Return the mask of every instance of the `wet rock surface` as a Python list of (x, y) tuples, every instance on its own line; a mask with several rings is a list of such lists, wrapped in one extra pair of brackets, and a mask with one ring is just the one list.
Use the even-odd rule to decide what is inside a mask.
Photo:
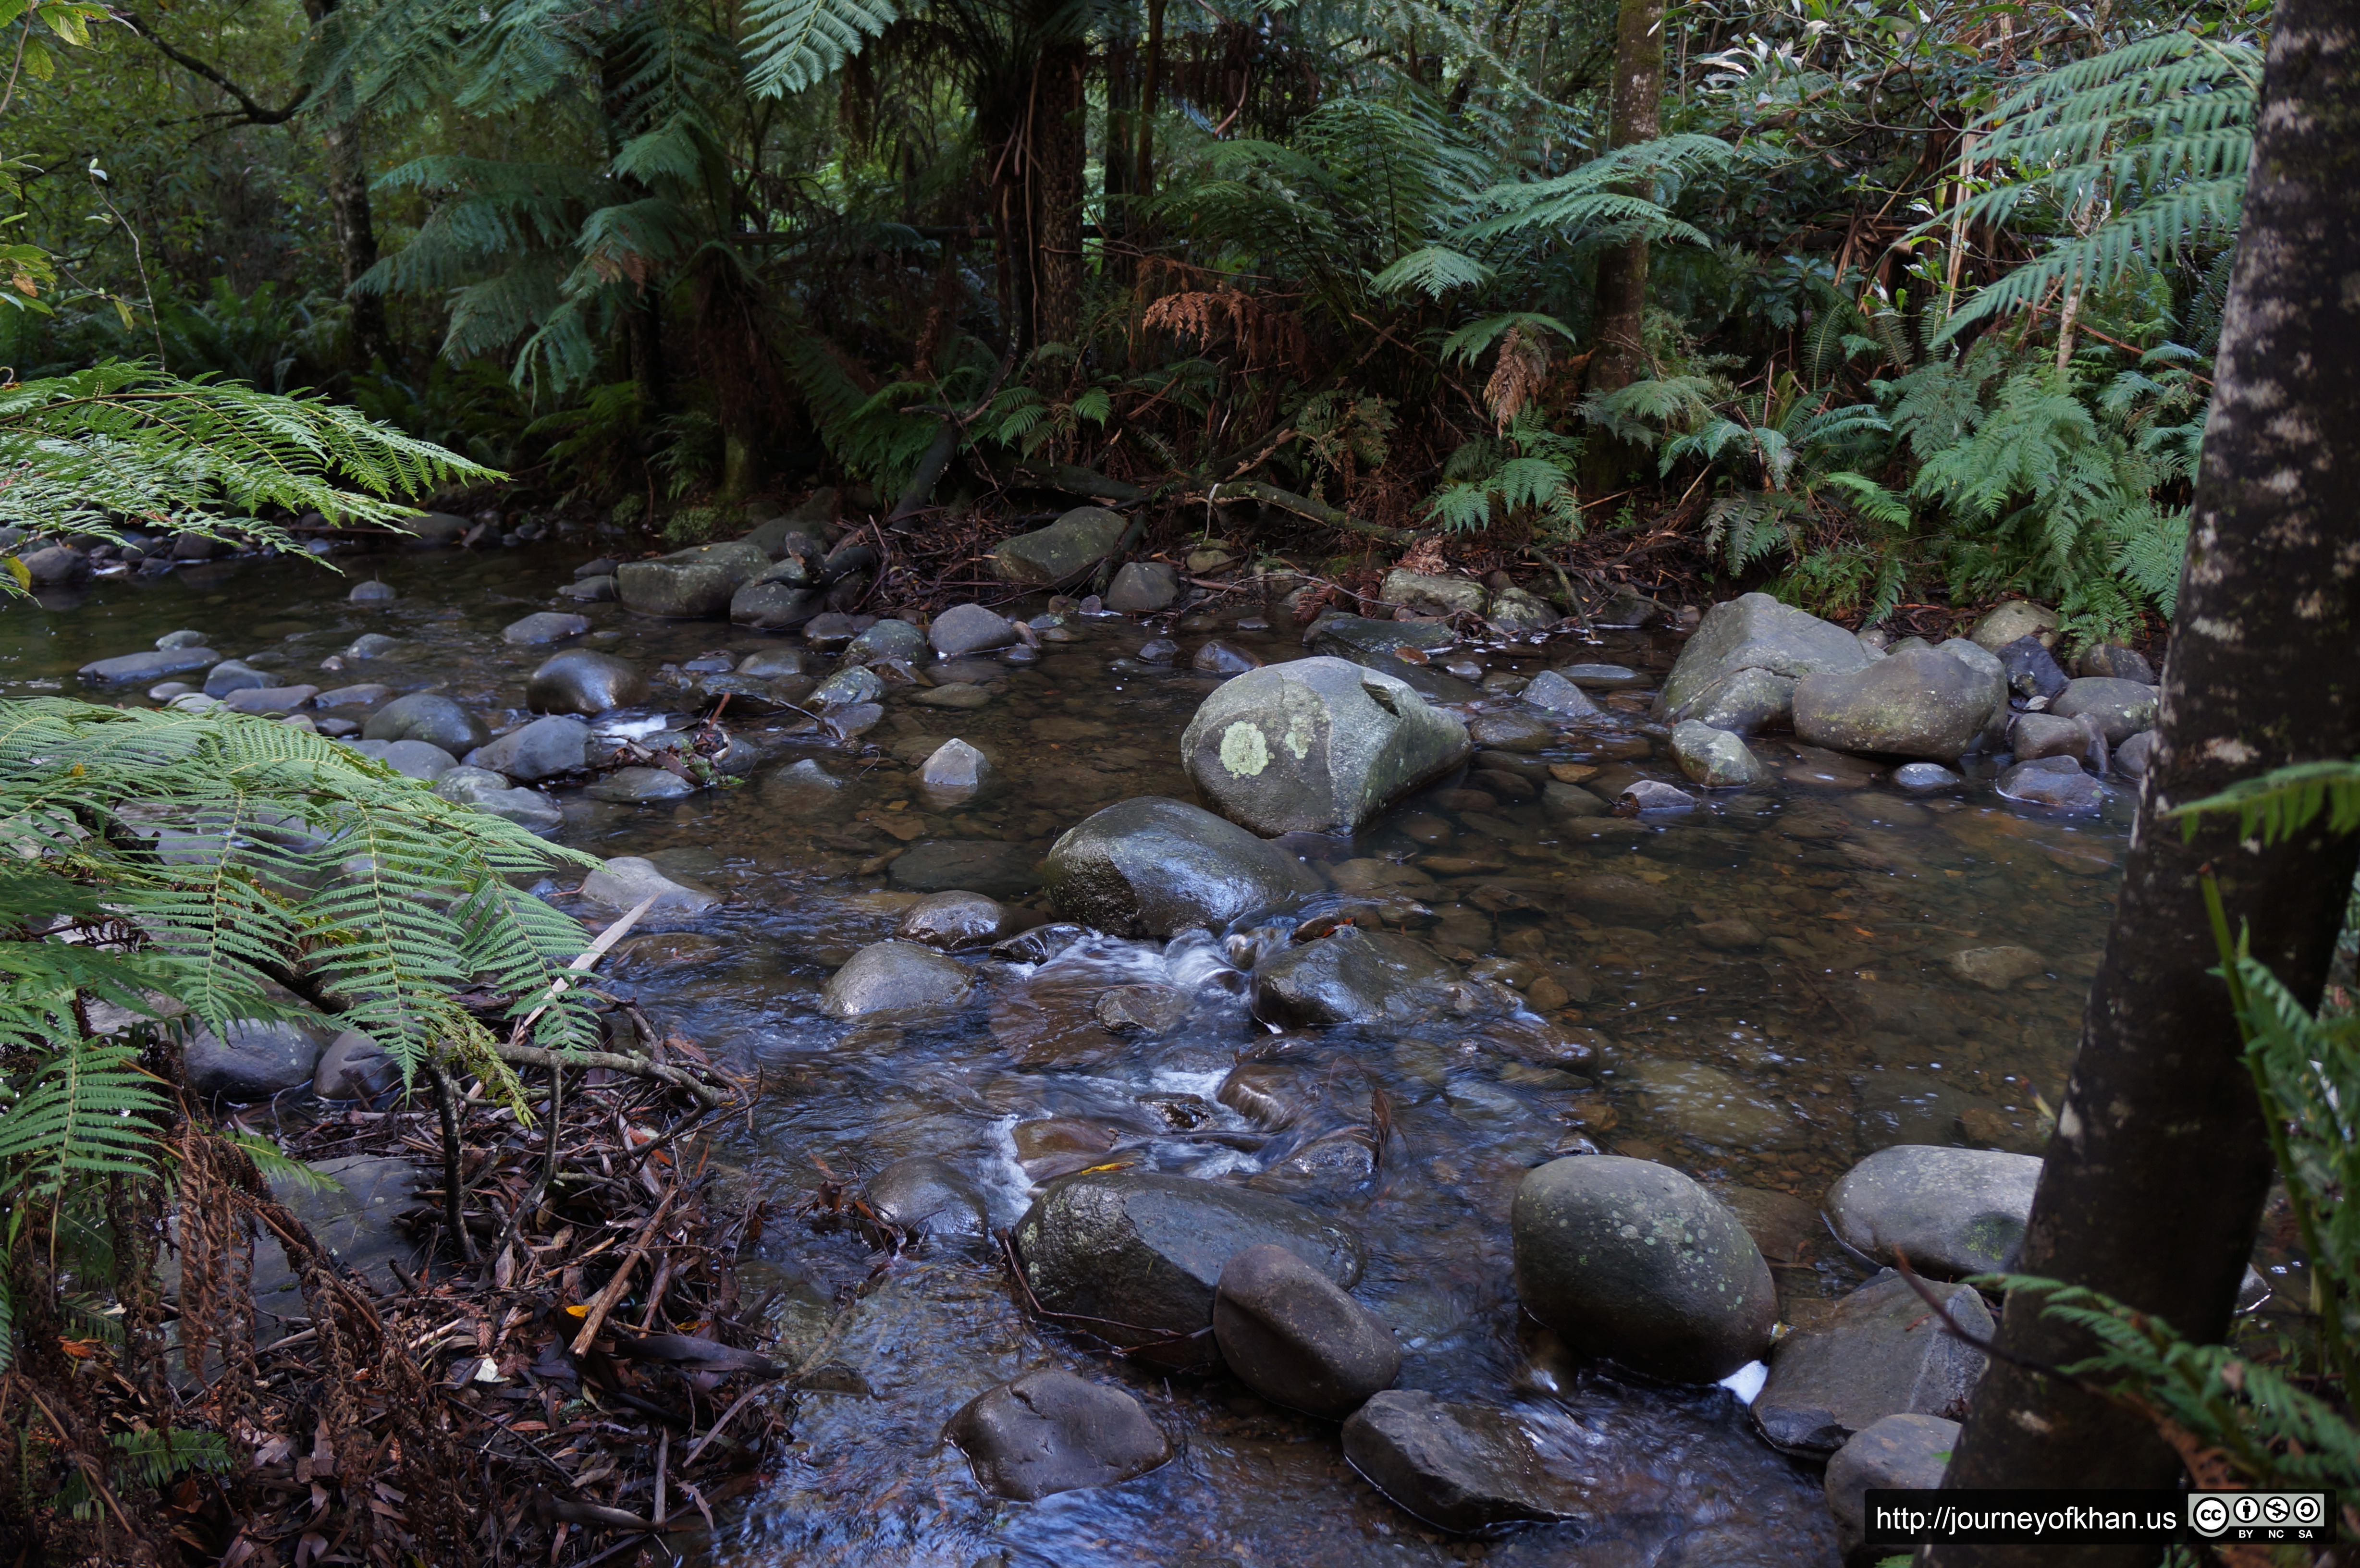
[(1510, 1411), (1488, 1406), (1447, 1401), (1428, 1392), (1406, 1390), (1376, 1394), (1346, 1423), (1342, 1435), (1345, 1456), (1365, 1479), (1410, 1514), (1445, 1530), (1467, 1533), (1511, 1522), (1577, 1518), (1584, 1511), (1581, 1492), (1544, 1461), (1527, 1428)]
[(1342, 1420), (1377, 1393), (1390, 1387), (1400, 1371), (1401, 1353), (1393, 1335), (1326, 1273), (1283, 1247), (1264, 1245), (1246, 1248), (1229, 1258), (1218, 1281), (1212, 1316), (1215, 1341), (1226, 1367), (1247, 1386), (1277, 1403), (1327, 1419)]
[[(1885, 1274), (1859, 1289), (1825, 1314), (1781, 1340), (1771, 1356), (1768, 1377), (1752, 1409), (1765, 1438), (1786, 1452), (1816, 1458), (1832, 1454), (1859, 1432), (1891, 1415), (1908, 1414), (1961, 1420), (1986, 1362), (1983, 1354), (1948, 1334), (1925, 1301), (1897, 1274)], [(1932, 1287), (1943, 1308), (1963, 1331), (1989, 1340), (1995, 1327), (1978, 1290), (1967, 1284)]]
[(1002, 1497), (1029, 1503), (1059, 1493), (1118, 1484), (1153, 1470), (1170, 1459), (1170, 1445), (1136, 1399), (1121, 1390), (1088, 1381), (1059, 1368), (1032, 1372), (978, 1396), (951, 1419), (945, 1434), (970, 1459), (978, 1484)]
[(322, 1029), (293, 1021), (250, 1021), (231, 1023), (222, 1034), (203, 1028), (189, 1037), (182, 1052), (184, 1080), (192, 1094), (202, 1098), (240, 1103), (266, 1100), (289, 1090), (309, 1087), (328, 1038)]
[(851, 1018), (899, 1008), (950, 1005), (962, 1000), (972, 987), (973, 976), (967, 967), (932, 948), (913, 942), (897, 940), (863, 946), (829, 981), (823, 996), (822, 1008), (833, 1017)]
[(1930, 1490), (1938, 1488), (1961, 1430), (1961, 1422), (1932, 1415), (1904, 1413), (1885, 1416), (1856, 1433), (1829, 1462), (1824, 1480), (1829, 1508), (1837, 1523), (1840, 1543), (1849, 1558), (1863, 1546), (1865, 1537), (1864, 1493), (1870, 1489)]
[(1066, 917), (1117, 934), (1165, 936), (1189, 926), (1222, 927), (1242, 915), (1287, 902), (1315, 888), (1316, 880), (1286, 852), (1208, 812), (1177, 800), (1147, 797), (1107, 808), (1063, 835), (1049, 852), (1044, 874), (1050, 901)]
[(2005, 702), (2005, 685), (1940, 648), (1906, 648), (1858, 670), (1815, 671), (1798, 679), (1791, 702), (1796, 735), (1805, 742), (1840, 751), (1950, 761), (1971, 749)]

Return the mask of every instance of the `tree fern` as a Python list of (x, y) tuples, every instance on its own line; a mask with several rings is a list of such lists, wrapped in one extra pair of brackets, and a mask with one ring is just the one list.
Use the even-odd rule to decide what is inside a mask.
[[(2263, 62), (2256, 44), (2174, 32), (2144, 38), (2109, 53), (2050, 69), (1995, 104), (1979, 123), (1973, 161), (1993, 181), (1919, 228), (1920, 235), (1965, 224), (2025, 233), (2035, 213), (2060, 233), (2036, 257), (1975, 294), (1940, 329), (1945, 340), (1976, 321), (2038, 305), (2056, 290), (2104, 290), (2136, 266), (2185, 258), (2199, 245), (2224, 244), (2233, 236), (2242, 199)], [(2105, 213), (2086, 234), (2071, 233), (2077, 213)]]
[(744, 49), (749, 66), (748, 84), (756, 93), (770, 95), (803, 91), (835, 71), (898, 19), (890, 0), (752, 0), (743, 11)]

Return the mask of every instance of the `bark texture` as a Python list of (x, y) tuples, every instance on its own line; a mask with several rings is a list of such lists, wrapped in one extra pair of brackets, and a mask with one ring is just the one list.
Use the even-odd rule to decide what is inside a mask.
[(1083, 268), (1082, 223), (1085, 165), (1085, 77), (1089, 54), (1080, 42), (1054, 46), (1041, 57), (1032, 142), (1030, 251), (1034, 280), (1033, 312), (1034, 342), (1075, 343), (1078, 327)]
[[(1659, 134), (1664, 68), (1663, 39), (1664, 0), (1620, 0), (1610, 115), (1609, 148), (1618, 148), (1655, 139)], [(1649, 267), (1649, 245), (1643, 238), (1607, 251), (1600, 259), (1597, 287), (1596, 347), (1589, 384), (1608, 391), (1636, 379), (1644, 362), (1641, 334)]]
[[(2164, 675), (2157, 747), (2146, 778), (2120, 902), (2033, 1209), (2020, 1269), (2098, 1289), (2205, 1341), (2224, 1332), (2272, 1170), (2258, 1110), (2221, 983), (2197, 877), (2208, 864), (2219, 878), (2232, 920), (2248, 923), (2254, 953), (2301, 997), (2317, 999), (2360, 852), (2317, 831), (2269, 850), (2238, 840), (2228, 818), (2187, 841), (2168, 811), (2276, 766), (2360, 754), (2360, 14), (2342, 0), (2283, 0), (2278, 5), (2175, 632)], [(1945, 1486), (2152, 1486), (2173, 1481), (2178, 1461), (2138, 1421), (2050, 1379), (1995, 1362), (1980, 1388)], [(2152, 1560), (2142, 1547), (1929, 1548), (1920, 1560), (1939, 1568), (2038, 1563), (2108, 1568)], [(2002, 1320), (2002, 1345), (2050, 1365), (2078, 1360), (2089, 1344), (2017, 1299)]]

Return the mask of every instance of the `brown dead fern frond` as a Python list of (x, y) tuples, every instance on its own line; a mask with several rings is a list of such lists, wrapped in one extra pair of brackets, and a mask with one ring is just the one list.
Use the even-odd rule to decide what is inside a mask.
[(1502, 343), (1495, 367), (1483, 390), (1484, 402), (1495, 419), (1495, 431), (1503, 431), (1523, 409), (1534, 404), (1548, 382), (1550, 363), (1546, 343), (1538, 337), (1526, 337), (1520, 327), (1511, 327)]

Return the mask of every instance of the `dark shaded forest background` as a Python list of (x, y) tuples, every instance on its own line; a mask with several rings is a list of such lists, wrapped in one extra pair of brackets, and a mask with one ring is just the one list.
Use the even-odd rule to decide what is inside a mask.
[(2246, 5), (1616, 4), (963, 0), (252, 0), (202, 5), (143, 3), (93, 16), (88, 49), (15, 28), (8, 238), (48, 248), (60, 275), (35, 309), (0, 311), (0, 360), (25, 379), (122, 356), (275, 390), (313, 388), (516, 476), (504, 503), (682, 545), (738, 530), (738, 502), (826, 485), (912, 528), (1035, 517), (1088, 496), (1142, 500), (1164, 545), (1196, 537), (1338, 571), (1432, 528), (1426, 560), (1756, 584), (1847, 621), (2021, 593), (2059, 604), (2074, 640), (2153, 632), (2170, 611), (2249, 142), (2264, 8)]

